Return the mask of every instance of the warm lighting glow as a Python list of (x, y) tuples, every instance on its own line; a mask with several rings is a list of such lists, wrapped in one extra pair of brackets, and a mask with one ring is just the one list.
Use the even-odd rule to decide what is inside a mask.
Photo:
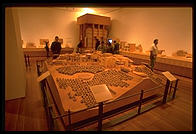
[(78, 12), (77, 12), (75, 17), (77, 18), (78, 17), (88, 13), (92, 14), (96, 14), (96, 13), (93, 9), (87, 8), (83, 8)]
[(93, 13), (92, 14), (96, 12), (92, 9), (88, 8), (83, 8), (80, 12), (81, 16), (82, 15), (89, 13)]

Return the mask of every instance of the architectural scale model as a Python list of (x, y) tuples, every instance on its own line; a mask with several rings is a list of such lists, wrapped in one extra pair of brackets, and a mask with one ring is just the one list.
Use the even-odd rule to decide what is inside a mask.
[[(143, 89), (147, 89), (152, 88), (161, 84), (161, 79), (158, 78), (158, 75), (154, 74), (150, 69), (143, 65), (137, 66), (139, 65), (133, 65), (133, 61), (130, 59), (121, 55), (102, 54), (98, 52), (88, 54), (75, 54), (77, 53), (60, 55), (57, 59), (45, 62), (48, 69), (52, 76), (59, 94), (61, 102), (62, 102), (64, 110), (67, 111), (68, 109), (72, 111), (76, 111), (97, 105), (95, 99), (90, 88), (92, 86), (104, 84), (108, 87), (113, 97), (111, 101), (123, 96), (140, 92), (141, 89), (136, 87), (139, 86), (139, 87), (143, 84)], [(146, 86), (145, 83), (149, 83)]]

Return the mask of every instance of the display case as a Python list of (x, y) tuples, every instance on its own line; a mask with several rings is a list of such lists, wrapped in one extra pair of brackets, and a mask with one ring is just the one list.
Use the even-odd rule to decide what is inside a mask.
[(95, 37), (101, 41), (102, 41), (106, 42), (107, 38), (108, 38), (110, 25), (111, 22), (110, 17), (101, 16), (97, 15), (90, 14), (86, 14), (77, 18), (77, 22), (79, 25), (79, 39), (83, 41), (84, 42), (83, 47), (89, 49), (94, 49), (95, 47)]

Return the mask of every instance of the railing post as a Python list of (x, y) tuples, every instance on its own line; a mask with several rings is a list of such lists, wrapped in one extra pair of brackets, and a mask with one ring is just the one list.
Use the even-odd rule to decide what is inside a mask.
[(29, 54), (27, 60), (28, 58), (28, 66), (30, 66)]
[(172, 87), (173, 86), (173, 82), (171, 82), (169, 92), (170, 95)]
[(72, 130), (71, 125), (71, 113), (69, 108), (68, 110), (68, 123), (69, 123), (68, 127), (68, 131), (71, 131)]
[(140, 114), (141, 110), (142, 101), (143, 97), (143, 90), (141, 90), (140, 98), (138, 108), (138, 114)]
[(39, 77), (40, 75), (40, 66), (41, 65), (37, 64), (37, 73)]
[(99, 111), (98, 124), (98, 131), (101, 131), (102, 129), (102, 120), (103, 106), (103, 102), (100, 102), (99, 105)]
[(167, 78), (167, 80), (164, 93), (163, 99), (163, 103), (166, 103), (167, 96), (170, 83), (170, 82)]
[(176, 92), (179, 79), (177, 79), (175, 85), (173, 95), (172, 99), (176, 98), (175, 97)]
[(27, 67), (27, 58), (26, 54), (24, 54), (25, 61), (26, 69)]
[(50, 130), (54, 130), (54, 119), (53, 121), (51, 110), (52, 112), (52, 106), (48, 106), (49, 118), (50, 116), (49, 123), (49, 128)]

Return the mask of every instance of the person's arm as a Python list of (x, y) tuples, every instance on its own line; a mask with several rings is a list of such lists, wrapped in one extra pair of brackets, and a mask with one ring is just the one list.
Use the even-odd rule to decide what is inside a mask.
[(100, 44), (97, 48), (98, 51), (100, 51)]
[(52, 43), (51, 46), (51, 51), (54, 52), (54, 43)]
[(158, 54), (163, 54), (161, 53), (166, 51), (164, 50), (158, 50)]
[(61, 51), (61, 43), (59, 41), (58, 45), (57, 50), (56, 50), (59, 55)]
[(102, 49), (103, 54), (104, 53), (107, 52), (107, 47), (104, 45)]
[(78, 42), (80, 43), (76, 46), (79, 48), (81, 48), (81, 42)]
[(60, 42), (60, 51), (62, 49), (61, 44)]
[(113, 45), (111, 45), (112, 52), (113, 54), (114, 49)]

